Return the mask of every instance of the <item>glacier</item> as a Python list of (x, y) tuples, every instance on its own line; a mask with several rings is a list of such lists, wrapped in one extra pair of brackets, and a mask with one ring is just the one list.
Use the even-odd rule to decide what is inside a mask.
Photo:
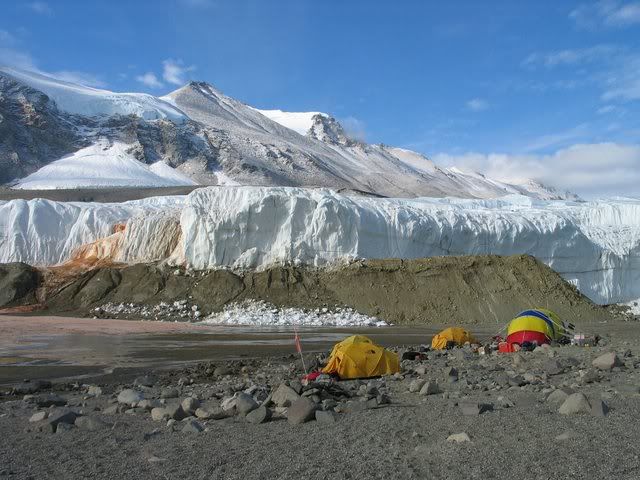
[(447, 255), (500, 255), (529, 254), (550, 266), (594, 301), (602, 304), (631, 302), (640, 298), (640, 198), (614, 198), (585, 202), (534, 199), (518, 195), (492, 199), (423, 198), (411, 199), (386, 199), (343, 195), (331, 190), (285, 187), (228, 186), (197, 189), (187, 196), (158, 197), (118, 204), (64, 203), (41, 200), (0, 202), (0, 262), (21, 261), (36, 265), (53, 265), (68, 261), (80, 247), (113, 235), (115, 225), (124, 224), (125, 229), (113, 260), (132, 263), (162, 259), (199, 270), (224, 267), (237, 269), (258, 268), (283, 263), (318, 266), (329, 266), (338, 261), (359, 258), (414, 258)]

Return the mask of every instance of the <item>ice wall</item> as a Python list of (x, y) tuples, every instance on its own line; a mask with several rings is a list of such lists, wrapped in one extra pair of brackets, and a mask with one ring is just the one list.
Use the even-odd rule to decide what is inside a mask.
[[(86, 254), (131, 263), (161, 260), (164, 256), (173, 263), (185, 263), (198, 270), (226, 266), (236, 268), (259, 268), (276, 263), (294, 263), (321, 266), (342, 258), (410, 258), (445, 255), (490, 254), (530, 254), (549, 265), (598, 303), (629, 302), (640, 298), (640, 200), (616, 198), (591, 202), (543, 201), (517, 196), (488, 200), (435, 199), (381, 199), (344, 196), (329, 190), (276, 187), (230, 187), (200, 188), (186, 197), (159, 197), (117, 204), (51, 202), (46, 200), (0, 202), (0, 262), (22, 261), (35, 265), (52, 265), (67, 261), (81, 246), (94, 243)], [(127, 224), (117, 239), (112, 236), (116, 224)]]
[(272, 263), (289, 262), (319, 266), (343, 257), (380, 258), (411, 258), (442, 255), (489, 254), (507, 255), (527, 253), (536, 257), (556, 270), (597, 303), (629, 301), (640, 297), (640, 200), (616, 199), (585, 203), (558, 201), (540, 201), (518, 196), (489, 200), (434, 199), (427, 198), (410, 200), (345, 197), (329, 190), (276, 187), (230, 187), (200, 189), (189, 195), (181, 217), (186, 261), (195, 268), (204, 269), (222, 265), (243, 268), (258, 268)]
[[(136, 239), (127, 238), (123, 252), (118, 254), (127, 260), (148, 258), (148, 254), (140, 253), (141, 249), (149, 251), (149, 245), (163, 244), (158, 235), (158, 226), (165, 223), (158, 223), (155, 216), (160, 212), (175, 212), (173, 218), (177, 217), (185, 197), (172, 196), (151, 198), (142, 200), (115, 204), (108, 203), (57, 202), (41, 199), (0, 202), (0, 263), (20, 261), (38, 266), (53, 265), (67, 261), (77, 249), (84, 245), (95, 242), (114, 233), (114, 227), (119, 224), (125, 224), (131, 219), (137, 219), (132, 222), (132, 231), (139, 232)], [(108, 250), (102, 249), (102, 255), (108, 255)], [(148, 217), (146, 224), (139, 219)], [(125, 238), (132, 232), (124, 232)]]

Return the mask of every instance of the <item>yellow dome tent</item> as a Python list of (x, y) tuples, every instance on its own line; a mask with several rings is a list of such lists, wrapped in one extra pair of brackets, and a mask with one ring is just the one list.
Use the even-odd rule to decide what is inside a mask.
[(466, 342), (475, 343), (475, 339), (468, 331), (458, 327), (450, 327), (435, 335), (432, 340), (432, 349), (437, 350), (445, 350), (449, 344), (460, 345), (464, 345)]
[(400, 371), (398, 355), (375, 344), (368, 337), (357, 335), (349, 337), (335, 345), (332, 351), (328, 362), (322, 373), (336, 374), (342, 379), (368, 378), (396, 373)]

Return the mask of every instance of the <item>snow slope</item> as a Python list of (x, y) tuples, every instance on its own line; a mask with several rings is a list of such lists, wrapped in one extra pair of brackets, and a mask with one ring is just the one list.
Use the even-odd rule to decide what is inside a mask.
[(161, 161), (149, 166), (138, 161), (127, 151), (129, 146), (120, 142), (112, 143), (103, 139), (96, 143), (43, 167), (34, 173), (19, 181), (13, 188), (39, 190), (74, 188), (131, 187), (135, 186), (146, 187), (157, 187), (191, 185), (195, 185), (194, 181)]
[(34, 72), (26, 71), (8, 67), (0, 67), (0, 72), (10, 76), (19, 81), (35, 89), (44, 93), (54, 101), (59, 109), (69, 113), (87, 116), (135, 115), (147, 120), (168, 119), (179, 123), (187, 119), (176, 107), (151, 95), (139, 93), (117, 93), (79, 85), (67, 82)]
[[(640, 298), (640, 199), (618, 198), (591, 202), (543, 201), (517, 195), (487, 200), (468, 200), (448, 198), (388, 199), (343, 196), (331, 190), (276, 187), (229, 187), (199, 188), (185, 197), (160, 197), (119, 204), (60, 203), (43, 200), (0, 202), (0, 262), (22, 261), (38, 265), (51, 265), (68, 260), (77, 248), (110, 235), (117, 224), (128, 223), (118, 260), (134, 263), (145, 257), (145, 248), (153, 238), (162, 238), (154, 252), (168, 252), (166, 245), (179, 245), (170, 255), (171, 262), (186, 264), (196, 269), (224, 267), (257, 268), (279, 263), (293, 263), (319, 266), (350, 258), (414, 258), (445, 255), (492, 254), (502, 255), (529, 254), (549, 265), (597, 303), (631, 302)], [(161, 225), (155, 215), (159, 212), (174, 211)], [(178, 216), (180, 224), (177, 230), (172, 219)], [(178, 244), (169, 237), (176, 235), (181, 237)]]

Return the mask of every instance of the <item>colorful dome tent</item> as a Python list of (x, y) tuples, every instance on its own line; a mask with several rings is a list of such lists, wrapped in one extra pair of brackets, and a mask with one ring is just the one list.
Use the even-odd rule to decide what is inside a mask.
[(524, 311), (518, 314), (509, 324), (507, 328), (507, 344), (514, 344), (535, 343), (540, 345), (554, 341), (560, 341), (567, 337), (568, 331), (572, 326), (564, 323), (555, 313), (547, 309), (537, 308)]
[(400, 369), (398, 355), (375, 344), (368, 337), (357, 335), (348, 337), (335, 345), (330, 355), (329, 360), (322, 372), (329, 374), (336, 374), (342, 379), (352, 379), (373, 377), (397, 373)]
[(476, 343), (476, 339), (467, 330), (457, 327), (450, 327), (433, 336), (431, 348), (437, 350), (443, 350), (452, 346), (459, 346), (463, 345), (467, 342), (472, 343)]

